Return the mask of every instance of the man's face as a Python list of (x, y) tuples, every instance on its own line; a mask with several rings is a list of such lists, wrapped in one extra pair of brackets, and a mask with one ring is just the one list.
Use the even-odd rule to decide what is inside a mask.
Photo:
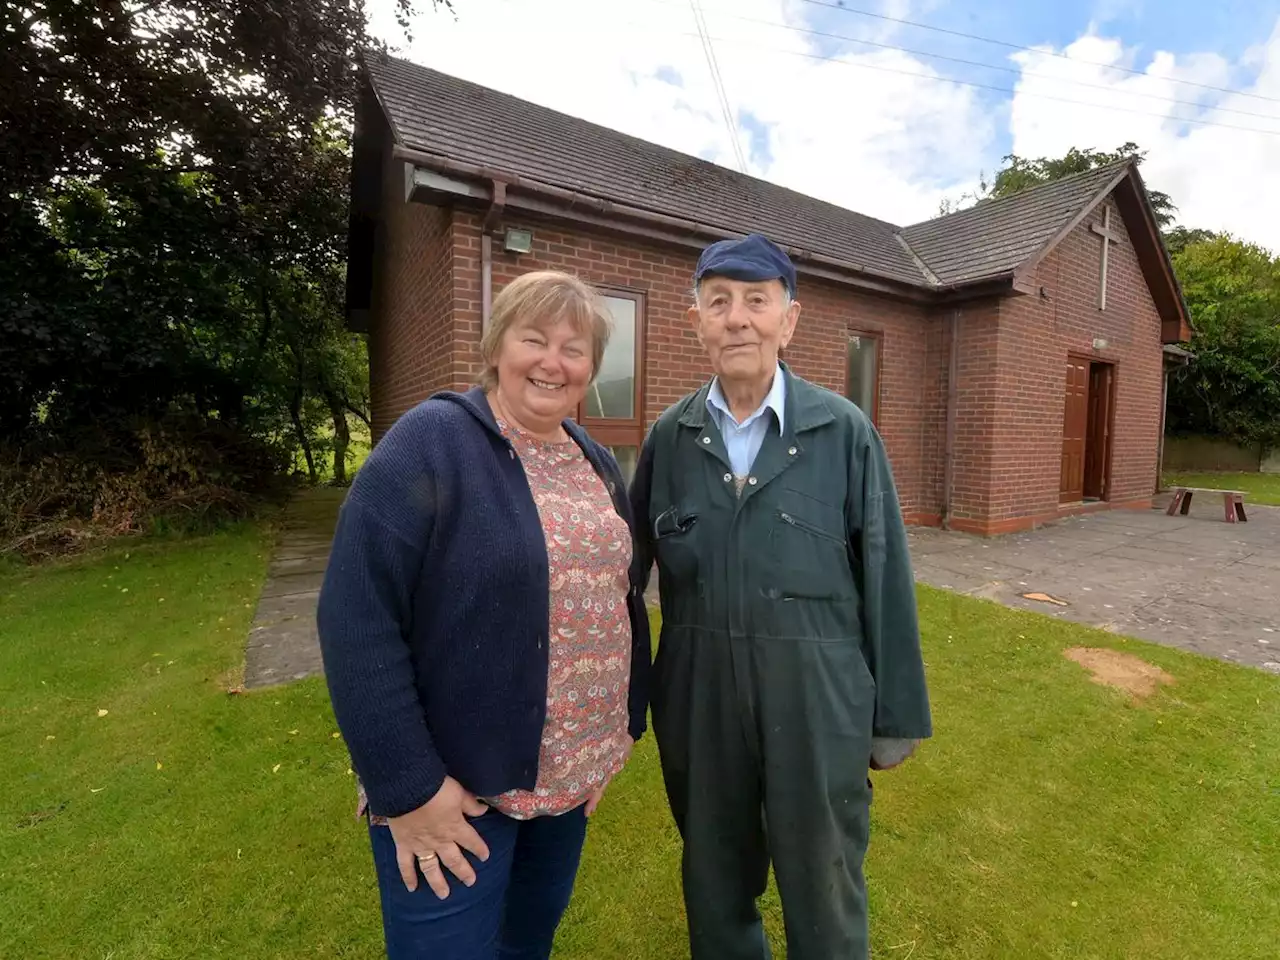
[(776, 367), (779, 351), (788, 344), (793, 334), (800, 310), (798, 302), (789, 302), (784, 284), (779, 280), (752, 282), (712, 276), (705, 279), (699, 289), (698, 303), (688, 312), (715, 373), (724, 380), (746, 382), (769, 379)]

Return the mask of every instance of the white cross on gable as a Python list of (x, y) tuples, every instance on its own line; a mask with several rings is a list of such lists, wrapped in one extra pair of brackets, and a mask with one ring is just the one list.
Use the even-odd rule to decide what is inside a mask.
[(1120, 239), (1119, 235), (1111, 232), (1110, 215), (1110, 206), (1104, 206), (1102, 225), (1092, 224), (1089, 229), (1103, 239), (1101, 255), (1099, 296), (1098, 309), (1102, 310), (1106, 308), (1109, 249), (1110, 244), (1117, 243)]

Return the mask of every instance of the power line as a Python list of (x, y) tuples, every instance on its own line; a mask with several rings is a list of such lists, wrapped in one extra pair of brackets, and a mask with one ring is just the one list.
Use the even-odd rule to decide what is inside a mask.
[[(1106, 85), (1060, 77), (997, 64), (992, 64), (834, 33), (827, 32), (713, 9), (714, 12), (724, 17), (744, 22), (773, 27), (811, 36), (854, 43), (878, 49), (887, 50), (963, 65), (998, 71), (1024, 77), (1038, 78), (1075, 86), (1206, 110), (1280, 122), (1280, 115), (1253, 112), (1137, 91), (1118, 91)], [(668, 4), (679, 0), (647, 0), (653, 3)]]
[[(917, 28), (942, 34), (1035, 54), (1063, 59), (1069, 62), (1118, 71), (1140, 76), (1150, 76), (1144, 71), (1111, 64), (1080, 60), (1058, 52), (1048, 51), (1001, 40), (850, 7), (844, 3), (827, 0), (800, 0), (804, 3), (850, 14)], [(1170, 77), (1170, 81), (1217, 92), (1266, 101), (1280, 103), (1280, 98)]]
[[(846, 60), (836, 57), (782, 49), (723, 37), (709, 37), (710, 40), (750, 47), (774, 53), (839, 64), (849, 67), (895, 74), (919, 79), (992, 91), (1011, 96), (1021, 96), (1130, 114), (1175, 122), (1275, 136), (1280, 136), (1280, 129), (1272, 130), (1191, 118), (1173, 116), (1109, 104), (1092, 102), (1009, 88), (973, 81), (905, 70), (886, 66)], [(684, 31), (659, 31), (672, 35), (696, 38), (701, 35)], [(628, 25), (645, 28), (650, 25), (630, 21)]]
[(704, 17), (698, 0), (690, 0), (699, 37), (702, 43), (723, 116), (729, 135), (730, 143), (741, 172), (745, 174), (747, 170), (746, 160), (741, 148), (740, 140), (732, 110), (729, 103)]

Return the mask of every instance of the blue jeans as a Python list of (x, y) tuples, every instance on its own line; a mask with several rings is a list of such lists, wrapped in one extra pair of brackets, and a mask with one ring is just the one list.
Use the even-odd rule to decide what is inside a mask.
[(394, 841), (388, 826), (368, 825), (379, 886), (388, 960), (548, 960), (555, 933), (572, 893), (587, 828), (583, 806), (562, 815), (517, 821), (493, 809), (470, 821), (490, 849), (487, 863), (464, 851), (476, 873), (476, 883), (469, 889), (445, 869), (451, 893), (440, 901), (419, 873), (417, 890), (408, 891), (399, 872)]

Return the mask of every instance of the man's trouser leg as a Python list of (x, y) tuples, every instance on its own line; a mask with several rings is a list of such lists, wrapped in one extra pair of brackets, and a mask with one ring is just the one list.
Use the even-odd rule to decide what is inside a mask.
[(727, 638), (710, 632), (692, 632), (675, 638), (663, 656), (653, 699), (654, 723), (671, 810), (683, 839), (682, 872), (692, 960), (766, 960), (770, 955), (755, 900), (765, 892), (768, 876), (759, 763), (745, 736), (746, 723), (738, 702)]
[(768, 846), (781, 899), (787, 936), (788, 960), (865, 960), (868, 956), (867, 899), (862, 865), (868, 843), (871, 794), (868, 773), (874, 688), (854, 645), (803, 641), (789, 648), (772, 640), (758, 646), (757, 678), (764, 760), (764, 788)]

